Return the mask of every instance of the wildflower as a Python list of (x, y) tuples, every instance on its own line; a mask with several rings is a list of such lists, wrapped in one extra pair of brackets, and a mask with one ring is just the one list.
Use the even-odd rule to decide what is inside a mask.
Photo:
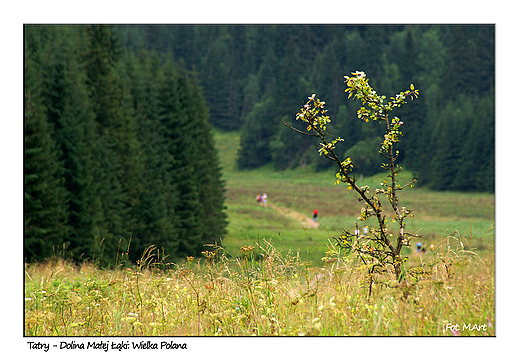
[(210, 259), (216, 256), (216, 252), (214, 251), (203, 251), (201, 252), (206, 258)]
[(252, 252), (255, 248), (255, 247), (245, 245), (241, 247), (241, 252), (247, 255), (248, 254)]

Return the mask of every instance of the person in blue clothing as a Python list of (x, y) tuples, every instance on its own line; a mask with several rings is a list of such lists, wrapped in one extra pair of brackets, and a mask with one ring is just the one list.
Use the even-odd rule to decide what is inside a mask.
[(263, 205), (266, 206), (267, 206), (267, 199), (268, 197), (266, 193), (265, 192), (262, 196)]
[[(423, 252), (421, 253), (426, 253), (427, 249), (426, 244), (423, 248), (423, 244), (419, 242), (419, 243), (416, 244), (417, 249), (416, 250), (417, 253)], [(432, 246), (430, 246), (430, 249), (433, 250)]]

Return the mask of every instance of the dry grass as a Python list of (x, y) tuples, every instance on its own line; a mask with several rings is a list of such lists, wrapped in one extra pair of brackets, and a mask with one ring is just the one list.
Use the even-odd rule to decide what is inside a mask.
[[(149, 253), (139, 267), (113, 270), (100, 270), (86, 263), (78, 267), (62, 260), (40, 264), (25, 265), (25, 336), (97, 336), (224, 335), (249, 335), (266, 336), (291, 335), (453, 335), (446, 327), (448, 323), (460, 325), (462, 335), (494, 335), (495, 303), (494, 252), (489, 251), (479, 255), (463, 249), (458, 239), (449, 237), (437, 242), (435, 251), (410, 257), (408, 267), (410, 272), (406, 281), (400, 284), (394, 281), (391, 273), (379, 273), (370, 283), (364, 265), (349, 256), (342, 256), (339, 261), (316, 268), (301, 260), (298, 254), (282, 253), (266, 241), (243, 247), (240, 257), (230, 257), (221, 249), (205, 253), (204, 257), (175, 264), (151, 263), (153, 252)], [(486, 325), (486, 331), (462, 329), (464, 325)], [(368, 289), (371, 285), (373, 295), (368, 298)]]

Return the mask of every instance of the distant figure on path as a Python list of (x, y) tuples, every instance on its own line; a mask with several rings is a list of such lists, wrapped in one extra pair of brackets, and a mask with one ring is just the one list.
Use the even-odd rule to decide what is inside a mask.
[(257, 200), (257, 204), (260, 205), (262, 202), (262, 197), (261, 195), (257, 195), (256, 200)]
[(267, 199), (268, 197), (266, 193), (264, 193), (262, 197), (262, 199), (264, 206), (267, 206)]
[(318, 217), (318, 211), (316, 208), (313, 212), (313, 217), (314, 221), (317, 221)]
[[(416, 244), (416, 248), (415, 252), (418, 253), (426, 253), (428, 248), (427, 245), (423, 245), (423, 244), (419, 242)], [(435, 249), (434, 245), (430, 245), (429, 249), (432, 251)]]

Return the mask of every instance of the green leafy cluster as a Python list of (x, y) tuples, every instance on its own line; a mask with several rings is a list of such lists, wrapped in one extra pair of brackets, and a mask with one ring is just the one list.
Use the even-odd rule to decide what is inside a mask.
[[(296, 117), (306, 123), (307, 134), (320, 138), (319, 153), (335, 163), (339, 167), (336, 176), (336, 184), (347, 183), (349, 189), (354, 190), (365, 204), (361, 209), (361, 213), (358, 219), (363, 222), (372, 217), (377, 217), (378, 227), (371, 229), (369, 235), (360, 236), (358, 229), (355, 234), (346, 230), (336, 239), (339, 246), (348, 250), (348, 252), (354, 251), (361, 257), (369, 256), (379, 267), (389, 263), (394, 266), (396, 277), (400, 278), (402, 271), (402, 258), (400, 254), (402, 247), (409, 244), (409, 237), (417, 235), (405, 232), (405, 218), (413, 215), (411, 210), (399, 206), (397, 192), (408, 186), (412, 187), (416, 180), (402, 186), (395, 176), (403, 169), (396, 163), (399, 153), (394, 146), (400, 141), (402, 121), (396, 117), (390, 119), (389, 113), (405, 104), (407, 99), (413, 100), (418, 97), (419, 93), (412, 84), (408, 90), (399, 93), (386, 102), (386, 96), (379, 96), (370, 85), (364, 72), (358, 71), (349, 76), (345, 76), (346, 90), (349, 98), (358, 99), (363, 105), (358, 111), (358, 117), (366, 122), (373, 120), (386, 125), (384, 136), (379, 153), (388, 160), (381, 167), (389, 172), (390, 183), (386, 179), (380, 184), (383, 188), (377, 188), (371, 194), (369, 185), (359, 186), (353, 173), (355, 165), (351, 157), (341, 160), (335, 152), (336, 145), (344, 140), (338, 137), (329, 141), (330, 136), (327, 132), (327, 126), (331, 121), (325, 108), (325, 103), (313, 94), (300, 110)], [(381, 202), (378, 198), (378, 194), (385, 194), (393, 210), (392, 222), (397, 222), (399, 226), (399, 232), (396, 245), (391, 242), (387, 219)]]

